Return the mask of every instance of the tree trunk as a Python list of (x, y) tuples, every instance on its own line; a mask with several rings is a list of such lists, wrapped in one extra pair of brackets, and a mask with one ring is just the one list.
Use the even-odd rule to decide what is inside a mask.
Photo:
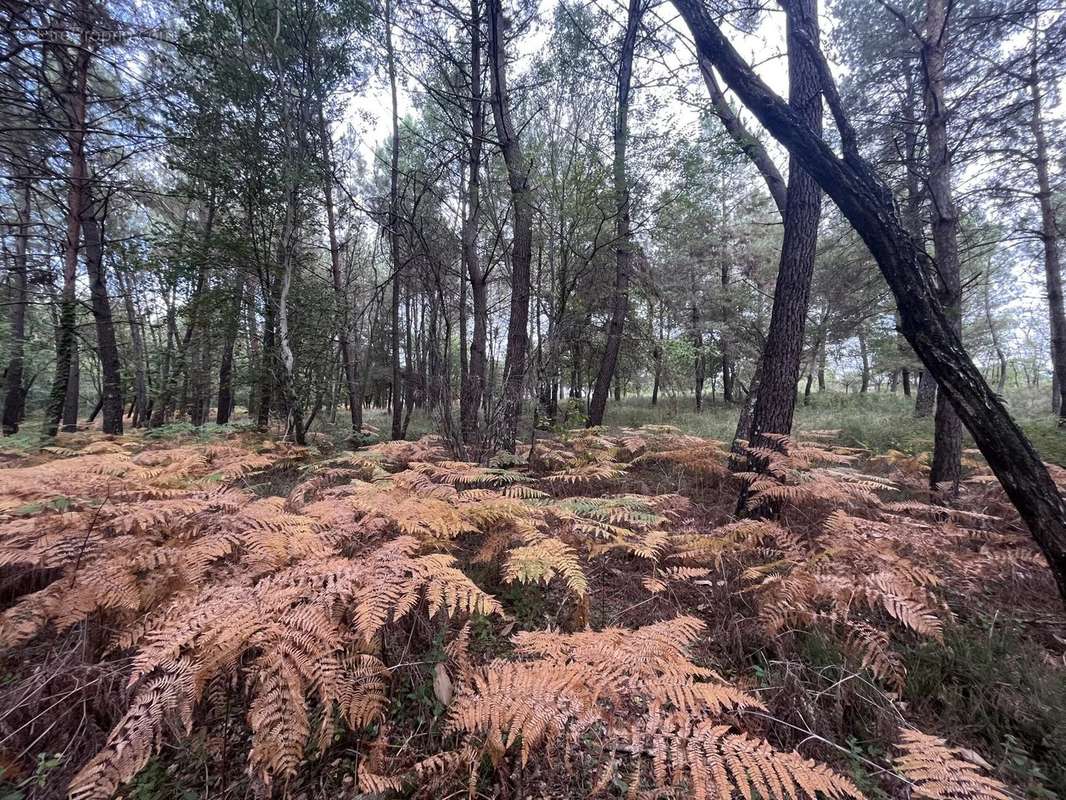
[(219, 369), (216, 420), (216, 424), (224, 425), (229, 423), (234, 404), (233, 379), (233, 364), (235, 347), (240, 328), (240, 318), (243, 308), (246, 289), (244, 281), (235, 281), (233, 303), (227, 317)]
[[(817, 181), (805, 171), (794, 154), (790, 161), (784, 220), (784, 236), (769, 328), (762, 358), (762, 373), (752, 417), (752, 443), (761, 446), (769, 444), (762, 436), (767, 433), (786, 434), (791, 432), (814, 262), (820, 216), (821, 194)], [(788, 26), (789, 106), (810, 130), (819, 136), (822, 129), (822, 110), (818, 74), (813, 55), (800, 41), (800, 34), (818, 42), (817, 0), (789, 0), (785, 4)]]
[(486, 352), (488, 319), (487, 276), (481, 266), (478, 256), (478, 235), (480, 219), (480, 174), (481, 150), (485, 124), (481, 71), (481, 10), (479, 0), (470, 0), (470, 53), (471, 131), (466, 190), (466, 214), (463, 219), (461, 232), (462, 256), (470, 287), (473, 320), (468, 357), (467, 370), (460, 389), (460, 423), (464, 445), (480, 447), (478, 416), (484, 395), (486, 376)]
[(264, 319), (258, 393), (257, 400), (257, 428), (265, 433), (269, 428), (269, 417), (274, 398), (274, 391), (276, 383), (275, 372), (276, 352), (275, 319), (273, 290), (266, 284), (262, 289), (264, 297)]
[[(942, 306), (956, 336), (961, 337), (961, 273), (957, 239), (958, 219), (952, 191), (951, 158), (947, 129), (947, 109), (945, 97), (945, 54), (947, 42), (947, 0), (926, 0), (926, 15), (923, 46), (923, 62), (925, 66), (925, 124), (927, 136), (929, 177), (928, 184), (932, 206), (932, 230), (937, 272), (939, 276)], [(936, 403), (934, 445), (929, 486), (935, 491), (940, 484), (945, 484), (952, 495), (956, 494), (961, 475), (962, 425), (949, 399), (941, 395)]]
[(1034, 24), (1034, 38), (1030, 63), (1029, 85), (1032, 104), (1031, 127), (1035, 143), (1035, 156), (1034, 163), (1038, 179), (1038, 197), (1041, 215), (1041, 227), (1040, 236), (1043, 244), (1045, 273), (1051, 338), (1051, 357), (1054, 370), (1059, 379), (1057, 388), (1059, 393), (1053, 404), (1053, 413), (1058, 416), (1060, 425), (1066, 424), (1066, 365), (1066, 314), (1064, 310), (1058, 228), (1049, 173), (1049, 157), (1042, 112), (1042, 96), (1038, 68), (1038, 54), (1037, 29)]
[(502, 407), (502, 426), (498, 443), (505, 451), (514, 452), (525, 378), (528, 344), (528, 325), (533, 205), (529, 177), (530, 165), (525, 157), (512, 119), (506, 69), (505, 24), (501, 0), (488, 0), (488, 41), (492, 89), (492, 106), (497, 136), (507, 169), (514, 211), (511, 251), (511, 295), (504, 369)]
[(74, 337), (71, 343), (69, 366), (69, 373), (62, 412), (62, 431), (67, 432), (76, 432), (80, 408), (80, 357), (78, 339)]
[(331, 275), (336, 309), (339, 347), (344, 378), (348, 396), (352, 430), (358, 434), (362, 428), (362, 406), (357, 359), (350, 337), (349, 299), (341, 262), (341, 255), (336, 232), (336, 220), (333, 197), (333, 159), (330, 135), (321, 104), (318, 105), (318, 119), (324, 167), (323, 191), (330, 248)]
[(727, 132), (761, 174), (780, 214), (784, 217), (787, 201), (787, 189), (785, 181), (769, 154), (759, 139), (750, 133), (729, 104), (717, 81), (710, 61), (704, 57), (698, 57), (700, 71), (709, 94), (714, 112)]
[(148, 392), (147, 353), (140, 316), (137, 311), (133, 293), (135, 283), (128, 277), (124, 276), (123, 271), (116, 267), (115, 275), (119, 290), (122, 294), (124, 306), (130, 328), (130, 336), (132, 355), (134, 363), (134, 396), (131, 415), (131, 424), (133, 428), (145, 426), (148, 420)]
[[(156, 427), (164, 423), (169, 408), (176, 394), (179, 377), (188, 378), (188, 364), (194, 339), (200, 326), (200, 319), (203, 313), (201, 306), (208, 279), (208, 275), (213, 239), (213, 234), (216, 209), (214, 196), (210, 195), (205, 213), (203, 237), (201, 243), (201, 251), (196, 255), (199, 260), (196, 285), (189, 304), (191, 311), (185, 332), (179, 342), (176, 328), (172, 331), (177, 348), (166, 379), (162, 382), (159, 398), (159, 403), (152, 417), (151, 426)], [(176, 325), (175, 320), (171, 316), (170, 325)]]
[(1001, 346), (996, 326), (992, 315), (990, 295), (990, 277), (986, 275), (983, 285), (983, 303), (985, 314), (993, 349), (997, 357), (998, 366), (997, 379), (997, 392), (1002, 395), (1005, 386), (1007, 374), (1007, 360)]
[(391, 312), (392, 404), (391, 439), (403, 439), (403, 405), (404, 397), (401, 384), (400, 351), (400, 295), (402, 266), (400, 261), (399, 216), (399, 198), (398, 187), (400, 138), (399, 133), (396, 66), (392, 34), (392, 0), (385, 0), (385, 26), (387, 64), (391, 95), (392, 135), (391, 140), (389, 211), (388, 218), (392, 275)]
[(858, 335), (858, 339), (860, 347), (860, 355), (862, 367), (860, 393), (868, 393), (870, 378), (870, 364), (865, 332), (860, 328)]
[[(300, 445), (305, 445), (305, 433), (301, 406), (295, 384), (295, 361), (290, 339), (288, 319), (288, 303), (295, 269), (294, 242), (284, 242), (295, 234), (287, 223), (283, 240), (282, 273), (278, 307), (278, 341), (281, 360), (283, 382), (282, 386), (288, 418), (288, 425), (293, 434), (295, 442)], [(289, 215), (295, 215), (296, 191), (294, 184), (290, 191), (290, 208)]]
[(82, 224), (86, 267), (89, 279), (90, 291), (102, 377), (102, 391), (101, 395), (103, 420), (102, 429), (105, 434), (121, 435), (123, 431), (124, 402), (122, 396), (121, 368), (103, 259), (103, 229), (104, 207), (100, 198), (88, 197)]
[(1066, 600), (1066, 504), (1035, 450), (968, 356), (943, 309), (931, 278), (933, 267), (901, 223), (890, 191), (858, 152), (855, 133), (841, 110), (839, 97), (827, 63), (819, 61), (819, 73), (824, 93), (829, 98), (840, 135), (844, 157), (838, 157), (830, 146), (760, 80), (721, 33), (699, 0), (672, 0), (692, 31), (700, 54), (707, 56), (748, 108), (832, 198), (867, 245), (898, 302), (902, 332), (958, 413), (1047, 559), (1058, 584), (1060, 595)]
[(702, 324), (697, 306), (694, 301), (690, 311), (691, 330), (694, 352), (694, 410), (698, 413), (702, 413), (703, 407), (703, 392), (706, 376), (706, 361), (704, 348)]
[(921, 370), (919, 374), (914, 413), (915, 418), (927, 418), (932, 414), (936, 403), (937, 391), (936, 381), (928, 370)]
[(4, 402), (2, 414), (2, 429), (4, 436), (17, 433), (21, 419), (24, 392), (23, 385), (26, 310), (27, 306), (27, 280), (28, 274), (27, 255), (31, 226), (31, 179), (22, 174), (16, 181), (18, 204), (18, 218), (9, 311), (9, 329), (10, 347), (9, 360), (4, 372)]
[(614, 379), (629, 303), (629, 286), (633, 253), (630, 230), (630, 198), (626, 166), (626, 153), (629, 135), (628, 121), (634, 52), (645, 0), (629, 0), (626, 27), (620, 52), (617, 82), (617, 103), (613, 137), (613, 175), (615, 202), (615, 233), (616, 259), (615, 284), (611, 299), (611, 316), (608, 324), (607, 339), (591, 398), (588, 422), (589, 427), (602, 425), (609, 390)]
[[(90, 57), (89, 36), (92, 30), (88, 19), (84, 19), (78, 47), (63, 92), (63, 108), (69, 130), (64, 134), (70, 154), (70, 175), (68, 189), (67, 225), (65, 244), (63, 278), (54, 378), (45, 412), (42, 435), (45, 440), (53, 438), (64, 413), (76, 345), (75, 341), (76, 311), (75, 285), (77, 270), (81, 220), (87, 196), (89, 179), (85, 153), (87, 84)], [(60, 60), (64, 60), (61, 46), (56, 47)]]

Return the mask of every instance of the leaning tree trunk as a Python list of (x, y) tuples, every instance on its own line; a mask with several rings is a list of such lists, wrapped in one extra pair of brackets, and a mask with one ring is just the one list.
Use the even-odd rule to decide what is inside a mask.
[[(937, 273), (939, 277), (942, 305), (955, 334), (961, 338), (961, 272), (957, 239), (958, 217), (953, 196), (951, 177), (951, 153), (948, 142), (945, 91), (945, 62), (947, 14), (947, 0), (927, 0), (923, 50), (923, 62), (925, 66), (925, 102), (929, 176), (928, 185), (932, 208), (932, 230)], [(946, 484), (951, 494), (956, 494), (961, 476), (962, 424), (952, 404), (942, 395), (936, 403), (933, 458), (930, 475), (930, 487), (936, 492), (938, 485)]]
[(745, 154), (761, 175), (780, 214), (784, 217), (787, 201), (787, 185), (779, 170), (761, 141), (749, 131), (730, 105), (716, 79), (710, 61), (701, 56), (698, 60), (700, 71), (709, 94), (714, 112), (733, 141)]
[(941, 305), (931, 277), (934, 268), (925, 252), (919, 249), (899, 218), (891, 192), (859, 152), (854, 131), (843, 112), (834, 80), (815, 42), (805, 42), (818, 57), (819, 75), (841, 137), (844, 157), (838, 157), (828, 143), (763, 83), (717, 28), (700, 0), (672, 0), (693, 33), (699, 53), (709, 58), (735, 93), (769, 131), (832, 198), (866, 244), (898, 302), (902, 332), (956, 410), (1047, 559), (1058, 584), (1060, 595), (1066, 600), (1066, 504), (1036, 451), (968, 356)]
[(502, 416), (499, 444), (505, 451), (514, 451), (525, 379), (528, 344), (528, 326), (533, 205), (529, 179), (530, 165), (524, 155), (512, 118), (507, 79), (502, 0), (488, 0), (488, 43), (492, 89), (492, 106), (497, 136), (507, 169), (514, 210), (513, 231), (511, 251), (511, 296), (503, 381)]
[[(752, 415), (751, 442), (759, 447), (769, 445), (763, 434), (787, 434), (791, 432), (814, 265), (821, 203), (821, 193), (817, 181), (805, 171), (794, 154), (790, 162), (784, 219), (784, 235), (769, 327), (762, 358), (761, 378)], [(787, 12), (789, 80), (789, 106), (808, 128), (820, 136), (822, 128), (822, 109), (818, 72), (812, 53), (801, 43), (800, 34), (816, 42), (818, 37), (817, 0), (789, 0), (784, 5)]]
[(629, 302), (629, 289), (632, 257), (630, 194), (626, 172), (626, 153), (629, 136), (628, 121), (634, 51), (641, 18), (644, 8), (644, 0), (629, 0), (626, 28), (622, 43), (618, 71), (616, 115), (613, 136), (613, 174), (615, 201), (615, 231), (616, 261), (615, 284), (611, 299), (611, 315), (608, 327), (606, 344), (591, 397), (588, 421), (589, 427), (602, 425), (609, 391), (615, 374)]
[(101, 199), (89, 197), (82, 225), (84, 241), (86, 269), (89, 277), (90, 291), (102, 377), (102, 392), (101, 396), (103, 421), (102, 427), (104, 434), (121, 435), (123, 431), (124, 404), (122, 394), (121, 367), (103, 261), (103, 207)]
[(1042, 99), (1038, 68), (1038, 46), (1034, 39), (1030, 64), (1029, 86), (1032, 100), (1031, 127), (1035, 143), (1035, 157), (1034, 162), (1038, 179), (1038, 196), (1041, 214), (1041, 227), (1040, 234), (1044, 251), (1044, 260), (1051, 338), (1051, 356), (1055, 374), (1058, 378), (1057, 388), (1058, 392), (1053, 401), (1053, 411), (1059, 418), (1060, 425), (1066, 423), (1066, 315), (1064, 309), (1058, 229), (1049, 173), (1049, 157), (1042, 113)]
[(31, 195), (31, 182), (28, 176), (23, 175), (17, 179), (16, 184), (19, 190), (18, 223), (13, 264), (9, 326), (10, 350), (8, 363), (4, 372), (4, 396), (2, 416), (3, 435), (12, 435), (18, 431), (23, 403), (23, 385), (26, 310), (27, 306), (27, 256), (30, 231)]

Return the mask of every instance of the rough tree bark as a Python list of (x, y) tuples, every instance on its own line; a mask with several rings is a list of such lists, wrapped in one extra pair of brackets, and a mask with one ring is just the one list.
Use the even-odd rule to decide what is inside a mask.
[(613, 178), (615, 201), (615, 251), (616, 260), (615, 283), (611, 298), (611, 315), (608, 325), (606, 345), (600, 363), (590, 402), (588, 427), (602, 425), (609, 391), (614, 377), (629, 305), (629, 288), (633, 254), (630, 227), (631, 218), (629, 185), (626, 170), (626, 153), (629, 137), (629, 104), (632, 80), (633, 59), (640, 22), (644, 9), (644, 0), (629, 0), (626, 26), (620, 51), (617, 80), (617, 100), (613, 136)]
[[(890, 190), (858, 152), (854, 131), (843, 113), (833, 78), (824, 60), (819, 61), (820, 79), (842, 139), (843, 157), (838, 157), (828, 143), (763, 83), (722, 34), (699, 0), (672, 0), (693, 33), (699, 52), (710, 60), (736, 94), (775, 138), (779, 140), (831, 197), (868, 246), (897, 301), (904, 336), (947, 395), (1047, 559), (1058, 584), (1060, 595), (1066, 600), (1066, 504), (1035, 450), (968, 356), (941, 305), (931, 278), (933, 268), (926, 253), (918, 248), (900, 220)], [(814, 53), (818, 53), (815, 43), (808, 43)]]
[(511, 297), (503, 380), (502, 415), (499, 445), (505, 450), (513, 452), (515, 446), (527, 365), (533, 203), (529, 179), (530, 165), (523, 153), (517, 131), (513, 122), (507, 81), (505, 35), (506, 26), (501, 0), (488, 0), (488, 45), (492, 90), (492, 106), (497, 138), (506, 164), (514, 211), (511, 250)]
[[(958, 217), (952, 190), (951, 159), (947, 128), (948, 114), (945, 97), (945, 71), (948, 13), (948, 0), (927, 0), (923, 45), (923, 61), (925, 68), (925, 121), (928, 155), (928, 186), (932, 209), (932, 229), (936, 270), (940, 282), (941, 303), (955, 334), (961, 338), (961, 271), (957, 239)], [(938, 397), (935, 414), (934, 448), (930, 476), (930, 488), (935, 491), (939, 485), (946, 485), (948, 493), (956, 494), (961, 476), (962, 424), (952, 404), (945, 397)]]
[[(814, 263), (821, 204), (821, 191), (816, 180), (805, 171), (794, 154), (790, 161), (784, 218), (784, 234), (769, 328), (762, 356), (761, 378), (752, 415), (751, 442), (759, 447), (770, 444), (762, 435), (791, 433)], [(822, 129), (822, 107), (818, 72), (813, 55), (800, 38), (800, 34), (817, 43), (819, 36), (816, 0), (788, 0), (783, 3), (787, 13), (789, 84), (789, 106), (810, 130), (820, 136)]]
[(488, 323), (487, 274), (480, 263), (478, 255), (478, 233), (481, 213), (480, 200), (481, 149), (484, 136), (485, 120), (481, 74), (481, 10), (479, 0), (470, 0), (470, 90), (471, 96), (470, 117), (471, 131), (466, 190), (466, 213), (462, 222), (461, 238), (463, 262), (470, 286), (473, 322), (469, 347), (467, 369), (460, 391), (460, 423), (464, 445), (477, 447), (480, 439), (478, 417), (484, 394), (486, 375), (486, 351)]
[(122, 435), (124, 408), (122, 389), (121, 365), (116, 339), (103, 259), (103, 222), (105, 211), (104, 200), (90, 195), (87, 199), (82, 224), (86, 268), (89, 279), (92, 312), (94, 317), (97, 342), (97, 351), (101, 365), (102, 383), (102, 429), (105, 434)]
[(62, 408), (62, 431), (67, 432), (76, 432), (80, 406), (80, 348), (77, 336), (71, 340), (68, 382)]

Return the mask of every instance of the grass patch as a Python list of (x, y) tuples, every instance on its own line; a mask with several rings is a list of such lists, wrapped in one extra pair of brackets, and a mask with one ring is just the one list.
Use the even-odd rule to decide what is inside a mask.
[(908, 674), (904, 698), (910, 704), (915, 718), (931, 720), (932, 732), (948, 736), (953, 744), (970, 744), (992, 762), (998, 771), (1032, 798), (1066, 798), (1066, 673), (1046, 662), (1044, 649), (1024, 636), (1018, 626), (1001, 620), (983, 620), (964, 623), (946, 630), (944, 646), (930, 641), (916, 646), (904, 653)]
[[(796, 404), (795, 431), (840, 430), (840, 444), (866, 448), (878, 454), (891, 449), (910, 454), (931, 452), (933, 444), (933, 417), (916, 419), (913, 414), (913, 398), (887, 392), (841, 394), (830, 392), (812, 395), (809, 405)], [(609, 403), (605, 419), (607, 426), (632, 427), (649, 424), (672, 424), (686, 433), (727, 441), (733, 437), (739, 413), (738, 406), (722, 404), (708, 405), (701, 414), (694, 411), (691, 396), (660, 399), (659, 405), (652, 407), (648, 398), (634, 397), (618, 403)], [(1007, 396), (1008, 408), (1046, 461), (1066, 466), (1066, 433), (1046, 410), (1042, 392), (1021, 391)], [(968, 435), (964, 443), (968, 448), (975, 445)]]

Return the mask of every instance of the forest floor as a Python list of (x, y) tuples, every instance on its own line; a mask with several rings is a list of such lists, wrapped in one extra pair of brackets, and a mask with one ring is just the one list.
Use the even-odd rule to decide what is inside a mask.
[[(770, 463), (766, 474), (730, 472), (726, 448), (736, 411), (712, 407), (699, 415), (682, 410), (687, 400), (625, 403), (611, 412), (609, 428), (541, 435), (534, 450), (486, 467), (455, 462), (435, 437), (346, 451), (324, 434), (302, 449), (235, 426), (194, 432), (184, 426), (110, 439), (91, 431), (64, 435), (45, 453), (7, 446), (0, 456), (0, 798), (63, 797), (72, 781), (75, 797), (173, 798), (455, 796), (522, 798), (714, 796), (714, 790), (773, 798), (817, 790), (840, 797), (1066, 797), (1066, 621), (1049, 572), (979, 456), (968, 450), (961, 498), (941, 504), (924, 489), (932, 422), (913, 421), (908, 401), (886, 394), (843, 398), (825, 395), (798, 411), (799, 435), (757, 455)], [(1014, 406), (1046, 460), (1062, 465), (1066, 438), (1021, 398)], [(746, 485), (751, 519), (736, 518), (737, 496)]]

